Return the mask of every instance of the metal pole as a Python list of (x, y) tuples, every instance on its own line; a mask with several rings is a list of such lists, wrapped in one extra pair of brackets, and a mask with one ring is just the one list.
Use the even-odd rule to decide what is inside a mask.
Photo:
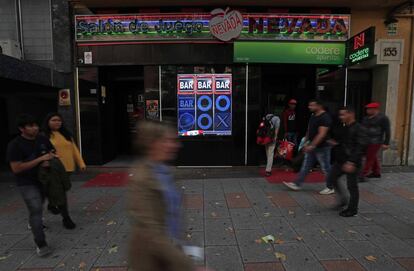
[(80, 111), (79, 82), (79, 69), (80, 68), (76, 67), (75, 72), (75, 94), (74, 92), (75, 100), (75, 114), (76, 124), (76, 128), (78, 143), (79, 150), (82, 155), (82, 146), (81, 141), (82, 143), (81, 134)]
[(161, 65), (159, 65), (159, 115), (160, 121), (163, 121), (162, 114), (162, 84), (161, 86), (162, 81), (161, 70)]
[(23, 31), (22, 14), (22, 10), (21, 1), (19, 0), (15, 3), (17, 3), (17, 15), (18, 19), (17, 21), (19, 37), (18, 37), (20, 42), (21, 58), (23, 60), (25, 59), (24, 50), (24, 42)]
[(348, 81), (348, 69), (346, 66), (345, 71), (345, 78), (344, 93), (344, 106), (347, 106), (347, 97)]
[(246, 86), (246, 90), (245, 94), (246, 98), (245, 103), (245, 165), (249, 164), (248, 163), (248, 92), (249, 74), (249, 66), (247, 62), (246, 65), (246, 83), (245, 81)]

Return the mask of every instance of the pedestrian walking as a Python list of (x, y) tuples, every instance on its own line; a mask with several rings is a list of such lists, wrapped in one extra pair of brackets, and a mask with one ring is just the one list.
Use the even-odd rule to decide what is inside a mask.
[(42, 163), (46, 163), (55, 157), (54, 148), (48, 138), (39, 134), (39, 127), (34, 117), (29, 115), (22, 115), (18, 117), (17, 123), (20, 135), (15, 138), (8, 144), (7, 153), (7, 160), (16, 178), (17, 186), (23, 198), (29, 213), (29, 225), (33, 235), (37, 253), (40, 256), (46, 256), (52, 252), (46, 241), (46, 237), (44, 232), (43, 217), (43, 205), (45, 197), (42, 185), (39, 181), (38, 174), (38, 170)]
[(306, 144), (303, 148), (305, 155), (300, 172), (294, 182), (284, 182), (284, 185), (291, 189), (296, 191), (301, 189), (301, 187), (304, 182), (306, 177), (317, 161), (318, 161), (326, 177), (326, 187), (319, 194), (326, 195), (333, 194), (334, 192), (333, 186), (328, 177), (328, 173), (330, 172), (331, 154), (331, 148), (327, 141), (328, 133), (332, 123), (332, 120), (329, 114), (325, 111), (323, 103), (319, 100), (310, 100), (308, 107), (312, 115), (309, 121), (306, 137)]
[(288, 107), (283, 111), (282, 116), (285, 138), (290, 142), (294, 143), (296, 148), (297, 148), (298, 140), (298, 132), (297, 128), (296, 111), (297, 102), (295, 99), (291, 99), (288, 103)]
[[(74, 141), (72, 134), (68, 131), (64, 125), (62, 116), (58, 113), (50, 113), (45, 118), (42, 129), (44, 134), (49, 138), (55, 149), (58, 157), (63, 165), (66, 172), (69, 176), (75, 171), (77, 166), (82, 171), (86, 169), (86, 166), (77, 146)], [(55, 206), (49, 202), (48, 209), (55, 214), (61, 214), (64, 227), (68, 229), (72, 229), (76, 228), (76, 225), (71, 218), (69, 214), (69, 210), (67, 201), (67, 197), (65, 197), (59, 206)]]
[[(333, 145), (334, 161), (328, 178), (331, 180), (337, 196), (337, 206), (334, 208), (340, 210), (339, 215), (345, 217), (355, 216), (358, 211), (359, 196), (358, 183), (358, 174), (367, 140), (361, 126), (355, 119), (355, 111), (348, 107), (344, 107), (339, 110), (339, 117), (343, 125), (342, 127), (336, 127), (332, 137), (329, 141)], [(346, 194), (338, 180), (342, 175), (346, 175), (347, 181), (347, 186), (349, 193), (349, 202), (347, 199)]]
[(367, 116), (363, 118), (362, 124), (365, 129), (370, 141), (366, 151), (366, 159), (365, 164), (362, 171), (362, 178), (381, 178), (381, 166), (378, 157), (379, 152), (381, 149), (385, 150), (389, 148), (391, 132), (390, 129), (390, 122), (387, 116), (381, 113), (379, 103), (374, 102), (366, 105), (366, 110)]
[(173, 128), (154, 122), (141, 122), (137, 129), (136, 146), (140, 160), (137, 166), (131, 173), (128, 195), (128, 210), (131, 217), (132, 227), (129, 254), (129, 263), (131, 268), (136, 271), (185, 271), (196, 270), (191, 260), (182, 250), (180, 238), (181, 212), (180, 214), (181, 195), (176, 187), (172, 173), (167, 163), (175, 158), (179, 148), (179, 144), (176, 138), (176, 132)]
[(268, 132), (267, 133), (271, 140), (268, 144), (265, 145), (266, 158), (267, 158), (266, 164), (265, 175), (267, 176), (271, 176), (274, 159), (274, 153), (277, 141), (277, 137), (279, 132), (280, 124), (280, 118), (277, 116), (273, 114), (267, 114), (264, 119), (264, 121), (266, 128)]

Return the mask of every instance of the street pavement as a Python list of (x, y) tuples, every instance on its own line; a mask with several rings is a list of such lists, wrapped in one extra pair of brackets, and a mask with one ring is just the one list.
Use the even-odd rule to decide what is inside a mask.
[[(323, 184), (307, 184), (304, 190), (299, 192), (287, 191), (281, 184), (270, 184), (263, 178), (250, 172), (244, 177), (241, 173), (236, 176), (216, 174), (212, 177), (202, 174), (195, 178), (185, 178), (185, 174), (180, 174), (179, 186), (185, 196), (182, 205), (185, 219), (184, 236), (186, 243), (205, 247), (205, 260), (196, 264), (220, 271), (315, 271), (319, 270), (338, 271), (382, 270), (387, 271), (414, 270), (414, 173), (404, 172), (385, 173), (382, 179), (360, 184), (361, 198), (359, 216), (351, 218), (343, 218), (329, 208), (334, 202), (334, 197), (317, 195)], [(112, 271), (129, 270), (126, 255), (130, 229), (124, 208), (126, 187), (95, 188), (82, 188), (82, 183), (100, 172), (96, 170), (74, 176), (73, 187), (69, 194), (71, 214), (78, 225), (77, 230), (64, 230), (59, 217), (46, 213), (44, 219), (48, 228), (46, 232), (49, 243), (55, 252), (47, 258), (37, 258), (31, 234), (27, 228), (27, 212), (14, 184), (6, 174), (0, 175), (0, 271), (25, 270), (79, 270)], [(261, 238), (267, 235), (274, 235), (274, 243), (265, 243)]]

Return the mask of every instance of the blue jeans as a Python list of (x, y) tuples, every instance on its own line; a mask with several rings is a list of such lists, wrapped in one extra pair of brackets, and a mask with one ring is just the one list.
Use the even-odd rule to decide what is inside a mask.
[(29, 212), (29, 225), (31, 226), (31, 230), (34, 237), (35, 242), (38, 247), (42, 247), (47, 244), (43, 227), (43, 223), (42, 219), (43, 215), (43, 209), (44, 195), (40, 187), (35, 185), (28, 185), (24, 186), (18, 186), (27, 208)]
[(297, 137), (298, 137), (296, 132), (288, 132), (286, 135), (286, 139), (290, 142), (294, 143), (295, 145), (295, 149), (299, 148), (298, 147)]
[(304, 182), (306, 177), (317, 161), (318, 161), (320, 165), (322, 170), (326, 177), (326, 186), (332, 189), (333, 185), (329, 177), (329, 174), (331, 166), (330, 164), (331, 160), (331, 147), (320, 147), (322, 148), (317, 148), (311, 152), (305, 154), (304, 161), (303, 161), (301, 169), (295, 182), (296, 185), (301, 186)]

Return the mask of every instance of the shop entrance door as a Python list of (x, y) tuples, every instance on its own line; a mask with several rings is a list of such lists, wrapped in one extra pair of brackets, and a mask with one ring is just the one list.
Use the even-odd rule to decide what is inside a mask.
[[(306, 131), (306, 125), (309, 115), (307, 108), (307, 104), (309, 100), (315, 97), (315, 89), (316, 67), (312, 65), (297, 65), (280, 64), (276, 65), (253, 65), (249, 66), (249, 99), (248, 103), (249, 109), (248, 120), (249, 124), (248, 135), (248, 165), (261, 165), (265, 163), (265, 156), (264, 147), (256, 145), (256, 130), (261, 120), (266, 114), (271, 113), (278, 116), (282, 119), (282, 113), (290, 99), (296, 99), (298, 103), (297, 106), (296, 117), (299, 137), (303, 136)], [(283, 138), (285, 132), (283, 128), (283, 122), (281, 122), (281, 128), (278, 137)]]

